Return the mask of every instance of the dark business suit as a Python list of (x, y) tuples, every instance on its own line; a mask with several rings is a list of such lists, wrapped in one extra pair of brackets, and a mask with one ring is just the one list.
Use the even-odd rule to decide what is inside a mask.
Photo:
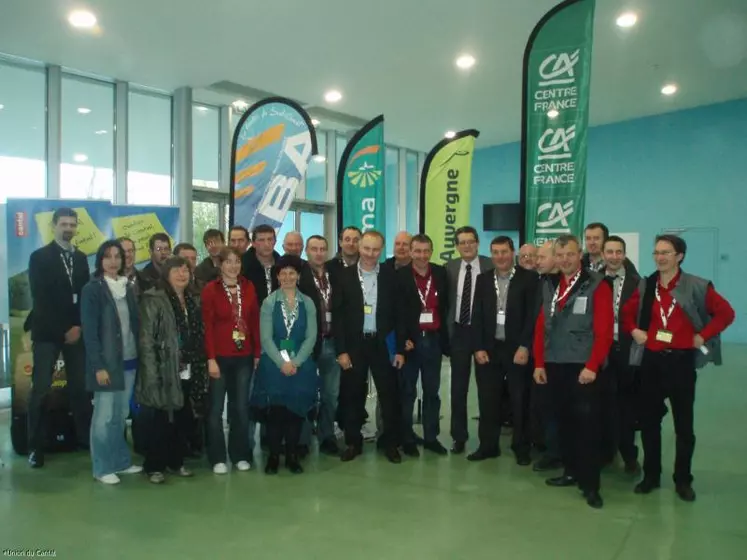
[(80, 302), (82, 289), (90, 279), (90, 271), (86, 255), (75, 248), (66, 268), (61, 246), (54, 241), (32, 253), (29, 262), (29, 279), (33, 303), (30, 324), (33, 343), (33, 357), (32, 386), (28, 409), (28, 435), (29, 449), (43, 454), (46, 434), (44, 399), (51, 388), (55, 366), (61, 352), (64, 360), (66, 376), (71, 408), (75, 422), (76, 436), (80, 445), (87, 447), (90, 436), (90, 423), (92, 411), (90, 394), (85, 391), (85, 354), (82, 336), (75, 344), (65, 344), (65, 333), (73, 327), (81, 327)]
[(341, 254), (338, 253), (331, 259), (325, 263), (325, 268), (330, 276), (330, 280), (333, 285), (337, 282), (339, 278), (341, 273), (348, 268), (354, 268), (357, 262), (350, 266), (346, 266)]
[[(253, 284), (256, 294), (260, 308), (265, 298), (273, 291), (279, 288), (277, 276), (273, 268), (270, 272), (270, 292), (268, 292), (267, 281), (264, 267), (260, 262), (256, 254), (256, 249), (252, 246), (242, 257), (242, 275)], [(279, 253), (273, 251), (273, 258), (276, 263), (280, 257)]]
[[(396, 322), (397, 282), (395, 273), (390, 267), (380, 266), (376, 286), (376, 333), (364, 335), (364, 297), (356, 265), (340, 269), (332, 290), (333, 331), (336, 355), (349, 354), (353, 368), (342, 371), (340, 387), (340, 402), (346, 445), (360, 449), (362, 442), (361, 429), (365, 420), (368, 374), (369, 368), (373, 377), (382, 411), (383, 430), (379, 437), (379, 447), (387, 449), (396, 448), (400, 442), (399, 431), (401, 416), (398, 385), (398, 373), (391, 363), (386, 339), (395, 329)], [(397, 341), (397, 352), (404, 353), (404, 341)]]
[[(462, 444), (469, 440), (468, 427), (467, 401), (473, 356), (472, 328), (470, 324), (462, 325), (458, 324), (456, 315), (458, 311), (459, 299), (459, 278), (462, 259), (455, 259), (446, 264), (448, 287), (449, 308), (446, 319), (450, 340), (451, 384), (451, 434), (453, 441)], [(474, 287), (479, 273), (494, 269), (492, 262), (488, 257), (479, 256), (479, 271), (472, 270)]]
[(140, 280), (141, 294), (158, 285), (161, 275), (160, 269), (156, 268), (155, 264), (151, 260), (140, 272)]
[(472, 318), (474, 352), (486, 351), (490, 361), (485, 365), (476, 364), (476, 376), (480, 414), (479, 429), (480, 449), (487, 451), (498, 451), (499, 445), (504, 384), (503, 379), (507, 381), (513, 420), (512, 448), (516, 454), (528, 456), (531, 444), (529, 418), (529, 405), (532, 373), (529, 364), (519, 365), (514, 363), (514, 356), (519, 347), (524, 347), (531, 353), (535, 321), (536, 298), (538, 294), (538, 275), (534, 272), (516, 266), (514, 275), (509, 284), (505, 307), (505, 340), (496, 339), (498, 307), (498, 300), (495, 288), (495, 270), (478, 275)]

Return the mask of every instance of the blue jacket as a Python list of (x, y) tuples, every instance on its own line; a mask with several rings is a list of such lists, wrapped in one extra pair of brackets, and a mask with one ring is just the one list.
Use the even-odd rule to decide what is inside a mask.
[[(86, 355), (86, 390), (91, 391), (121, 391), (125, 389), (123, 348), (122, 343), (122, 328), (114, 299), (103, 277), (94, 278), (83, 288), (81, 298), (81, 314), (82, 332)], [(125, 326), (132, 331), (137, 342), (139, 330), (138, 308), (136, 294), (128, 283), (126, 296), (128, 304), (130, 325)], [(99, 385), (96, 379), (96, 371), (104, 369), (110, 375), (110, 385), (106, 386)]]

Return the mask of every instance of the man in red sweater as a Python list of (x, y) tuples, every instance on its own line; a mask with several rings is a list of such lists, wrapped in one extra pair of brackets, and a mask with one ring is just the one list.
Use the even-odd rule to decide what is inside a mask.
[(562, 476), (548, 479), (547, 484), (554, 487), (579, 486), (589, 506), (600, 509), (604, 504), (599, 492), (601, 460), (600, 452), (601, 434), (600, 428), (602, 385), (597, 378), (613, 342), (614, 324), (612, 290), (599, 274), (582, 268), (582, 254), (579, 240), (573, 235), (562, 235), (555, 242), (555, 256), (561, 275), (549, 278), (543, 286), (542, 303), (535, 329), (534, 352), (535, 365), (534, 378), (536, 383), (549, 385), (558, 424), (561, 453), (565, 470)]
[(692, 485), (691, 465), (695, 442), (693, 423), (693, 410), (695, 394), (696, 370), (711, 362), (721, 366), (720, 334), (734, 321), (735, 313), (728, 301), (718, 294), (710, 281), (688, 274), (680, 269), (687, 250), (686, 242), (676, 235), (661, 235), (656, 238), (654, 256), (657, 272), (642, 280), (628, 304), (632, 311), (623, 310), (623, 328), (631, 333), (636, 344), (631, 352), (631, 363), (641, 366), (642, 441), (644, 450), (644, 479), (634, 488), (637, 494), (647, 494), (660, 486), (661, 466), (661, 425), (665, 397), (670, 399), (676, 434), (676, 457), (673, 477), (677, 493), (682, 500), (692, 502), (696, 497)]

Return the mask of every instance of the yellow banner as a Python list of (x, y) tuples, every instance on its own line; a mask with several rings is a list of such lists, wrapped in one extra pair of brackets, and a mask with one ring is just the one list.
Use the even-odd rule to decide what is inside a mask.
[[(72, 240), (72, 244), (79, 250), (87, 255), (95, 254), (100, 246), (106, 239), (104, 235), (93, 220), (90, 215), (87, 209), (83, 207), (74, 208), (78, 217), (78, 223), (77, 234)], [(54, 237), (54, 232), (52, 220), (54, 211), (35, 213), (35, 218), (42, 240), (45, 245), (53, 241)]]
[[(115, 238), (127, 237), (133, 240), (136, 250), (136, 255), (135, 262), (142, 262), (150, 259), (149, 244), (149, 240), (152, 235), (156, 233), (167, 233), (165, 228), (158, 217), (155, 213), (144, 213), (132, 215), (112, 218), (112, 227)], [(173, 247), (174, 240), (169, 235)]]

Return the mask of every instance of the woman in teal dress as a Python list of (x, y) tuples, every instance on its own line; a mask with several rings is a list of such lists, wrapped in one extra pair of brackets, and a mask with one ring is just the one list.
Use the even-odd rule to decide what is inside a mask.
[(286, 447), (286, 467), (295, 474), (303, 473), (298, 454), (298, 444), (304, 420), (311, 411), (317, 400), (318, 380), (316, 365), (311, 357), (317, 338), (316, 308), (312, 300), (297, 289), (297, 283), (304, 262), (298, 257), (287, 255), (280, 258), (275, 267), (280, 287), (263, 301), (260, 313), (260, 339), (262, 350), (250, 402), (253, 415), (259, 420), (265, 423), (270, 453), (265, 470), (266, 474), (277, 474), (279, 466), (279, 457), (284, 439)]

